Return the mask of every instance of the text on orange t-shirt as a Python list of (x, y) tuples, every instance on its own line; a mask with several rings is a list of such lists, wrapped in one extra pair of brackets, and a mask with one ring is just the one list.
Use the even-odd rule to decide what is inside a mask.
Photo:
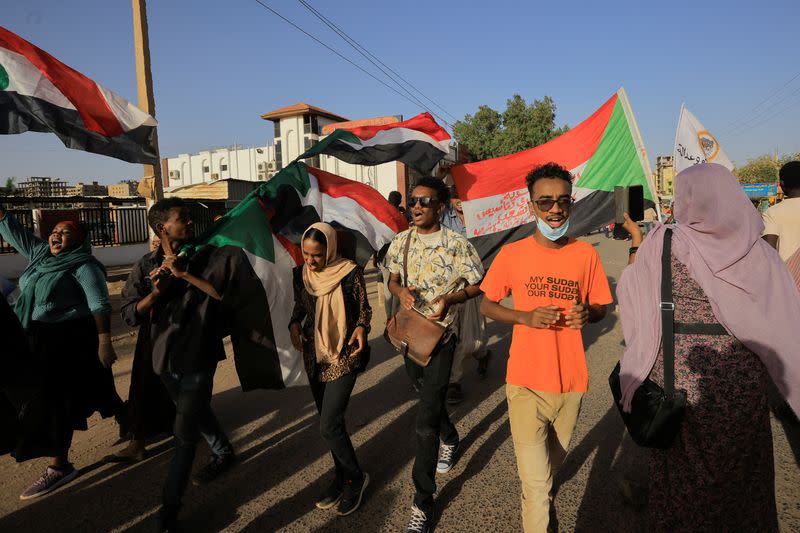
[(559, 323), (547, 330), (514, 324), (506, 378), (507, 383), (539, 391), (555, 393), (588, 391), (588, 374), (581, 331), (565, 327), (563, 313), (571, 309), (578, 294), (582, 303), (605, 305), (613, 302), (607, 279), (598, 254), (590, 244), (572, 239), (564, 247), (557, 249), (546, 248), (537, 243), (532, 236), (503, 246), (491, 265), (481, 285), (481, 289), (490, 300), (497, 302), (512, 294), (516, 310), (531, 311), (539, 307), (554, 305), (563, 309)]

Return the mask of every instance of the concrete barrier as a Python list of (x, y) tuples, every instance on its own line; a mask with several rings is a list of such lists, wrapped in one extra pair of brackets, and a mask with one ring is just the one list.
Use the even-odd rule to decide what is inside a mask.
[[(93, 253), (95, 257), (107, 267), (129, 265), (134, 263), (150, 250), (147, 243), (136, 244), (108, 247), (97, 247), (93, 248)], [(0, 276), (10, 279), (14, 279), (18, 278), (27, 266), (27, 260), (19, 254), (0, 254)]]

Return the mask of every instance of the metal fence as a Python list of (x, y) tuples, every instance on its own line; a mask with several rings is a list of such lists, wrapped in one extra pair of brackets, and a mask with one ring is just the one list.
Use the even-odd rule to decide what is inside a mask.
[[(29, 230), (46, 238), (60, 220), (77, 220), (83, 223), (87, 229), (89, 238), (93, 246), (105, 247), (144, 242), (148, 240), (147, 213), (143, 199), (136, 198), (128, 199), (72, 197), (66, 198), (31, 198), (5, 197), (0, 199), (0, 204), (5, 205), (8, 211)], [(0, 253), (12, 253), (16, 251), (0, 237)], [(38, 221), (34, 221), (34, 209), (38, 210)], [(124, 203), (135, 204), (130, 206), (114, 205)]]
[[(46, 238), (50, 233), (57, 222), (68, 219), (81, 221), (86, 227), (93, 246), (105, 247), (146, 242), (149, 237), (147, 213), (143, 198), (114, 198), (60, 197), (46, 198), (0, 197), (0, 204), (26, 228), (32, 232)], [(224, 215), (227, 210), (224, 201), (208, 200), (186, 200), (196, 236), (202, 235), (217, 216)], [(0, 254), (16, 253), (15, 249), (0, 237)], [(34, 210), (38, 210), (38, 216), (34, 217)]]

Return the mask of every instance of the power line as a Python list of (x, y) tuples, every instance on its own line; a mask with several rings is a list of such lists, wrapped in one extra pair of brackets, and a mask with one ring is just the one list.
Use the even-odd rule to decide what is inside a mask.
[(429, 111), (440, 120), (450, 127), (450, 124), (442, 117), (432, 110), (429, 109), (427, 105), (422, 102), (411, 92), (394, 78), (378, 64), (362, 51), (359, 49), (358, 44), (343, 31), (325, 17), (309, 4), (303, 0), (299, 0), (302, 5), (342, 38), (349, 45), (383, 73), (388, 78), (393, 82), (419, 105), (420, 107)]
[[(741, 125), (754, 119), (754, 118), (758, 118), (759, 114), (754, 115), (751, 114), (779, 93), (797, 79), (800, 78), (800, 71), (782, 85), (771, 91), (769, 95), (758, 103), (758, 104), (735, 119), (726, 127), (724, 131), (727, 132), (738, 130)], [(776, 103), (770, 105), (768, 109), (774, 109), (774, 106), (778, 104)], [(759, 113), (762, 117), (764, 113)]]
[[(305, 0), (297, 0), (307, 9), (341, 37), (352, 47), (375, 66), (381, 70), (384, 74), (400, 86), (402, 86), (393, 75), (410, 87), (425, 99), (454, 120), (459, 119), (450, 113), (435, 101), (430, 98), (418, 88), (376, 56), (365, 47), (350, 36), (332, 21), (323, 15)], [(386, 72), (383, 67), (387, 68), (392, 74)], [(380, 65), (376, 64), (376, 60)]]
[[(782, 114), (800, 103), (800, 100), (791, 102), (788, 106), (783, 107), (765, 117), (763, 115), (754, 117), (753, 119), (739, 127), (734, 129), (730, 135), (738, 135), (768, 122)], [(794, 91), (786, 95), (775, 103), (771, 108), (773, 112), (777, 105), (796, 95), (800, 94), (800, 87)]]
[[(414, 101), (364, 68), (345, 56), (341, 53), (300, 27), (296, 24), (279, 13), (261, 0), (254, 0), (259, 4), (266, 9), (293, 27), (330, 51), (342, 59), (363, 72), (400, 96), (415, 105), (420, 105), (420, 103)], [(421, 109), (426, 109), (423, 104)]]
[(302, 5), (342, 38), (349, 45), (383, 73), (388, 78), (393, 82), (419, 105), (424, 109), (428, 110), (438, 118), (447, 124), (446, 120), (431, 110), (412, 93), (395, 79), (391, 75), (356, 46), (356, 43), (344, 32), (318, 12), (311, 6), (302, 0), (299, 0)]

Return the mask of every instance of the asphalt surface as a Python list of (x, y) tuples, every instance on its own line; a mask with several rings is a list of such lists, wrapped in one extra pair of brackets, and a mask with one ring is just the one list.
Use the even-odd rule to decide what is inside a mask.
[[(206, 487), (189, 487), (181, 515), (183, 528), (193, 532), (232, 531), (342, 532), (403, 531), (413, 495), (411, 476), (414, 448), (415, 397), (400, 360), (380, 337), (385, 317), (377, 296), (377, 284), (371, 283), (370, 296), (374, 311), (371, 367), (358, 379), (346, 418), (362, 468), (370, 474), (370, 483), (360, 510), (346, 518), (315, 508), (314, 502), (332, 476), (332, 460), (319, 434), (318, 421), (310, 392), (304, 386), (281, 391), (240, 392), (231, 358), (220, 364), (215, 381), (214, 410), (231, 437), (240, 459), (236, 468)], [(621, 352), (622, 333), (616, 310), (601, 323), (587, 326), (584, 332), (591, 387), (585, 398), (568, 456), (557, 480), (556, 506), (560, 531), (647, 532), (646, 492), (647, 478), (646, 454), (629, 440), (611, 399), (606, 380)], [(43, 498), (22, 503), (17, 496), (41, 473), (47, 461), (38, 459), (17, 465), (8, 455), (0, 459), (0, 531), (151, 531), (171, 451), (169, 438), (151, 444), (149, 458), (132, 466), (102, 464), (102, 458), (123, 445), (115, 445), (118, 431), (115, 422), (94, 417), (87, 432), (76, 432), (70, 459), (82, 473), (74, 482)], [(490, 347), (493, 355), (486, 381), (479, 380), (472, 363), (463, 378), (465, 401), (450, 410), (462, 438), (461, 458), (450, 473), (437, 476), (437, 532), (521, 532), (519, 487), (503, 389), (510, 328), (489, 323)], [(782, 531), (800, 531), (800, 431), (773, 418), (777, 503)], [(119, 394), (127, 397), (134, 338), (120, 321), (114, 321), (115, 344), (121, 359), (114, 367)], [(599, 250), (613, 288), (626, 261), (628, 244), (594, 235), (588, 238)], [(206, 459), (208, 448), (202, 443), (195, 466)], [(112, 293), (119, 291), (120, 280), (111, 283)]]

